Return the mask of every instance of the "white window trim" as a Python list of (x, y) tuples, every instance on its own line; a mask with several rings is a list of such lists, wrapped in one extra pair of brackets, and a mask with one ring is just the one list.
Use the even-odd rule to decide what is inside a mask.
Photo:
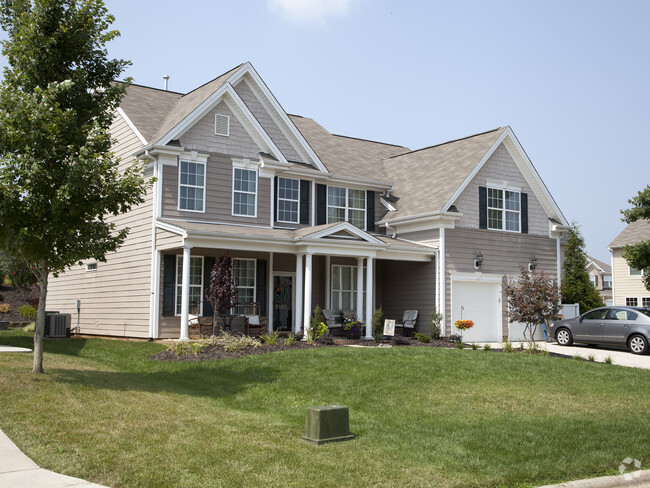
[[(276, 219), (277, 222), (286, 223), (299, 224), (300, 220), (300, 181), (299, 179), (283, 177), (278, 177), (278, 189), (276, 197), (277, 201), (277, 212)], [(290, 199), (284, 198), (281, 199), (279, 195), (280, 191), (280, 179), (290, 180), (298, 182), (298, 196), (297, 200)], [(280, 212), (280, 208), (279, 204), (280, 200), (288, 201), (297, 203), (297, 216), (295, 221), (286, 220), (282, 220), (279, 218)]]
[[(176, 255), (175, 268), (176, 274), (174, 290), (174, 308), (175, 316), (179, 316), (182, 314), (177, 312), (177, 306), (179, 298), (179, 294), (178, 292), (179, 286), (182, 290), (182, 274), (178, 274), (179, 259), (182, 259), (183, 255), (179, 254), (180, 255)], [(201, 298), (203, 298), (204, 282), (204, 272), (203, 272), (205, 264), (203, 256), (191, 256), (191, 258), (201, 258), (201, 277), (200, 294)], [(199, 300), (199, 315), (203, 315), (203, 299)], [(189, 287), (193, 287), (195, 288), (199, 285), (194, 285), (190, 284)]]
[(90, 263), (86, 263), (86, 267), (85, 271), (88, 272), (96, 272), (97, 270), (97, 262), (88, 262)]
[[(360, 229), (365, 231), (367, 227), (368, 210), (367, 199), (367, 190), (363, 189), (345, 187), (333, 185), (328, 185), (326, 193), (326, 217), (329, 224), (329, 209), (331, 208), (344, 209), (344, 222), (350, 222), (349, 213), (350, 210), (363, 211), (364, 215), (363, 222), (363, 227)], [(330, 188), (341, 188), (345, 190), (345, 207), (337, 206), (329, 204), (329, 194)], [(350, 207), (349, 202), (349, 192), (352, 190), (363, 191), (365, 206), (363, 209)]]
[[(183, 212), (202, 213), (206, 213), (206, 204), (207, 182), (207, 165), (205, 161), (192, 161), (191, 159), (181, 158), (178, 163), (178, 176), (177, 199), (177, 210)], [(184, 209), (180, 207), (181, 199), (181, 186), (192, 188), (203, 188), (203, 200), (202, 204), (203, 210), (198, 210)], [(203, 186), (191, 185), (181, 185), (181, 168), (183, 162), (190, 163), (199, 164), (203, 165)]]
[[(521, 212), (522, 214), (521, 201), (521, 189), (510, 187), (503, 187), (495, 185), (487, 185), (487, 200), (486, 204), (487, 212), (487, 226), (488, 230), (493, 230), (511, 233), (520, 234), (522, 233)], [(490, 202), (489, 193), (490, 189), (503, 192), (502, 202), (503, 200), (503, 208), (489, 207), (489, 200)], [(519, 196), (519, 210), (517, 211), (506, 209), (506, 197), (505, 192), (517, 193)], [(502, 212), (502, 228), (490, 227), (490, 210), (497, 210)], [(517, 213), (518, 217), (518, 230), (508, 230), (506, 227), (506, 212)]]
[[(639, 298), (637, 297), (625, 297), (625, 306), (639, 307)], [(628, 300), (636, 300), (636, 305), (628, 305)]]
[(645, 275), (645, 270), (643, 269), (639, 270), (636, 270), (640, 272), (637, 274), (632, 274), (632, 269), (637, 269), (630, 266), (628, 264), (628, 276), (635, 277), (641, 277)]
[[(214, 131), (215, 135), (225, 137), (229, 137), (230, 121), (230, 116), (223, 114), (216, 114), (215, 112), (215, 127)], [(217, 118), (219, 117), (225, 117), (227, 120), (227, 129), (226, 133), (221, 133), (217, 132)]]
[[(341, 264), (332, 264), (330, 271), (330, 302), (334, 307), (334, 293), (344, 293), (351, 292), (351, 305), (350, 309), (356, 311), (357, 303), (357, 278), (358, 266)], [(343, 268), (351, 268), (351, 278), (352, 290), (346, 290), (340, 289), (338, 290), (334, 290), (334, 275), (335, 269), (340, 269)], [(362, 291), (364, 308), (366, 301), (366, 291), (367, 287), (366, 280), (366, 266), (365, 263), (363, 267), (364, 283), (364, 287)], [(339, 283), (343, 283), (340, 275), (339, 277)], [(339, 295), (339, 305), (342, 303)]]
[[(253, 268), (253, 286), (234, 286), (238, 290), (244, 288), (248, 289), (252, 288), (253, 292), (253, 302), (257, 301), (256, 293), (257, 285), (257, 259), (251, 258), (236, 258), (236, 261), (252, 261), (254, 265)], [(235, 313), (235, 308), (234, 306), (230, 313)], [(236, 280), (235, 274), (233, 268), (233, 279)], [(246, 304), (242, 303), (238, 303), (243, 307)]]
[[(642, 297), (641, 298), (641, 304), (640, 306), (644, 308), (650, 308), (650, 297), (646, 296)], [(648, 304), (646, 305), (644, 305), (644, 301), (648, 302)]]
[[(245, 166), (233, 163), (232, 180), (232, 203), (231, 212), (232, 216), (252, 218), (257, 218), (257, 205), (258, 201), (259, 179), (259, 173), (257, 165)], [(237, 191), (239, 193), (250, 194), (254, 194), (254, 214), (252, 215), (235, 213), (235, 176), (237, 168), (238, 169), (246, 171), (251, 171), (255, 173), (255, 186), (256, 190), (255, 193), (251, 192)]]

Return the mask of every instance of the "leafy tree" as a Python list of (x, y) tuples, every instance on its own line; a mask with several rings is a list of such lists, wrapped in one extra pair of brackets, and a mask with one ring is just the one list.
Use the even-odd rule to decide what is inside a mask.
[(550, 276), (541, 271), (538, 275), (535, 271), (531, 272), (520, 266), (520, 275), (518, 279), (508, 278), (505, 288), (505, 292), (508, 303), (508, 313), (510, 323), (516, 322), (524, 324), (524, 338), (528, 343), (530, 351), (534, 348), (534, 338), (538, 325), (547, 317), (555, 315), (560, 311), (560, 293)]
[(0, 277), (4, 278), (5, 274), (6, 274), (14, 287), (18, 288), (22, 290), (26, 290), (30, 287), (38, 282), (38, 278), (34, 272), (35, 265), (30, 266), (26, 264), (24, 259), (13, 257), (2, 252), (0, 252)]
[(114, 251), (125, 241), (129, 228), (118, 228), (105, 217), (120, 214), (143, 202), (148, 184), (143, 180), (141, 164), (119, 169), (119, 161), (110, 151), (112, 142), (109, 131), (117, 107), (126, 89), (126, 84), (113, 82), (130, 62), (108, 58), (104, 44), (120, 34), (108, 28), (114, 20), (100, 0), (0, 0), (0, 25), (8, 35), (1, 48), (8, 62), (0, 88), (0, 244), (11, 256), (22, 256), (27, 263), (34, 263), (41, 291), (34, 338), (34, 372), (43, 373), (42, 340), (44, 329), (48, 278), (85, 259), (104, 261), (107, 253)]
[[(623, 256), (631, 267), (645, 271), (642, 278), (646, 289), (650, 291), (650, 239), (633, 245), (626, 245)], [(623, 220), (629, 224), (638, 220), (650, 220), (650, 184), (643, 190), (638, 192), (638, 195), (628, 201), (634, 206), (630, 209), (626, 209), (621, 211), (624, 216)]]
[(584, 239), (581, 234), (578, 226), (574, 221), (568, 234), (568, 239), (564, 255), (563, 273), (561, 290), (562, 300), (565, 303), (579, 303), (581, 313), (605, 305), (602, 297), (589, 277), (587, 270), (587, 257), (584, 249), (585, 245)]
[[(212, 304), (213, 310), (213, 324), (218, 324), (217, 318), (219, 313), (228, 313), (232, 307), (236, 305), (238, 295), (233, 272), (233, 258), (228, 255), (228, 251), (225, 251), (219, 262), (214, 265), (211, 271), (209, 285), (206, 291), (206, 299)], [(221, 325), (225, 326), (225, 323)]]

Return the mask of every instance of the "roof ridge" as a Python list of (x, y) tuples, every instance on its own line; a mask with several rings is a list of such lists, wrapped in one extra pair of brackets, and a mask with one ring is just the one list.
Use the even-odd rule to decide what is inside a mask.
[(384, 145), (408, 149), (407, 147), (400, 145), (388, 143), (361, 138), (330, 133), (333, 136), (362, 141), (371, 143)]
[(242, 63), (237, 66), (223, 73), (208, 81), (188, 92), (182, 96), (186, 96), (200, 89), (205, 86), (226, 75), (241, 68), (245, 63)]
[(461, 138), (452, 140), (438, 144), (433, 145), (403, 153), (389, 157), (388, 159), (392, 159), (417, 152), (434, 148), (461, 141), (469, 139), (494, 132), (503, 129), (503, 127), (498, 127), (498, 128), (479, 133), (468, 136)]
[(127, 85), (127, 89), (130, 86), (134, 86), (162, 92), (175, 94), (183, 96), (184, 94), (181, 92), (179, 92), (171, 90), (167, 90), (160, 88), (153, 87), (136, 83), (128, 83), (123, 81), (117, 80), (113, 82)]

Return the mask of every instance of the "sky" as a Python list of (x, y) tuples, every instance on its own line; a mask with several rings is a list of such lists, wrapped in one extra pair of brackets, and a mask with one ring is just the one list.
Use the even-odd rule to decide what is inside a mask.
[(628, 200), (650, 183), (650, 158), (646, 149), (650, 126), (650, 1), (549, 0), (537, 1), (301, 0), (176, 1), (164, 0), (105, 0), (122, 36), (108, 44), (109, 55), (133, 62), (125, 74), (139, 84), (163, 88), (163, 75), (169, 75), (169, 90), (186, 93), (243, 62), (250, 61), (287, 112), (313, 118), (332, 133), (402, 145), (416, 149), (510, 125), (567, 220), (579, 223), (589, 255), (609, 263), (608, 245), (624, 227), (619, 210), (629, 207)]

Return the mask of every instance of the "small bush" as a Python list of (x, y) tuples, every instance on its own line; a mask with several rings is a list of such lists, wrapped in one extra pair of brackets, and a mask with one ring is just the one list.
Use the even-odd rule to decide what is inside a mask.
[(435, 340), (440, 339), (441, 331), (442, 327), (441, 326), (443, 315), (434, 310), (431, 314), (431, 337)]
[(410, 344), (410, 340), (406, 337), (397, 335), (393, 337), (393, 344), (396, 345), (406, 345)]
[(261, 342), (248, 336), (242, 335), (238, 335), (225, 332), (217, 336), (212, 336), (209, 340), (211, 344), (221, 346), (225, 351), (232, 352), (243, 350), (247, 347), (252, 347), (256, 348), (261, 346)]
[(262, 334), (260, 337), (260, 342), (264, 344), (273, 345), (277, 344), (279, 336), (279, 332), (276, 330), (269, 334)]
[(583, 359), (579, 354), (575, 354), (573, 357), (574, 360), (579, 360), (579, 361)]
[(34, 332), (35, 328), (35, 323), (33, 322), (23, 328), (24, 331), (29, 332)]
[(478, 350), (479, 346), (478, 344), (474, 343), (473, 344), (472, 342), (471, 347), (474, 350)]
[(588, 357), (588, 361), (591, 362), (595, 362), (595, 356), (592, 354), (591, 353)]
[(456, 342), (456, 348), (459, 349), (464, 349), (464, 345), (463, 343), (459, 341), (460, 342)]
[(491, 348), (490, 344), (484, 344), (483, 349), (485, 351), (490, 351), (491, 349)]
[(0, 303), (0, 313), (8, 313), (10, 310), (10, 305), (6, 303)]
[(293, 345), (295, 341), (295, 337), (293, 333), (290, 333), (288, 337), (285, 339), (284, 344), (287, 346), (291, 346)]
[(23, 317), (27, 319), (34, 320), (36, 317), (36, 309), (33, 307), (29, 305), (24, 305), (20, 307), (19, 307), (17, 311)]
[(613, 364), (613, 361), (611, 356), (609, 356), (605, 359), (605, 363), (608, 364)]
[(182, 341), (176, 341), (172, 343), (167, 345), (167, 350), (172, 352), (176, 357), (181, 356), (189, 354), (197, 354), (203, 349), (210, 344), (204, 340), (194, 342)]
[(415, 332), (413, 335), (413, 339), (419, 342), (424, 343), (428, 343), (432, 340), (430, 336), (423, 334)]
[(384, 329), (383, 320), (383, 311), (381, 306), (373, 312), (372, 319), (372, 334), (376, 341), (379, 341), (383, 336)]
[(510, 353), (514, 351), (514, 349), (511, 342), (510, 341), (506, 341), (504, 345), (504, 351)]
[(327, 332), (327, 326), (324, 322), (324, 317), (321, 308), (317, 304), (310, 319), (310, 325), (309, 329), (307, 333), (307, 342), (311, 344)]

